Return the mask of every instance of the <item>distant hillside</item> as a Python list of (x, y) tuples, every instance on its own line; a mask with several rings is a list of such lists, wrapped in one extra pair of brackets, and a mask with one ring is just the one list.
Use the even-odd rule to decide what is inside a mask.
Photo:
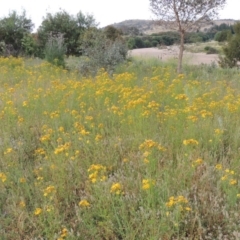
[[(126, 20), (118, 23), (114, 23), (113, 26), (117, 28), (124, 29), (129, 29), (129, 28), (137, 30), (136, 29), (140, 32), (144, 34), (149, 34), (163, 32), (172, 31), (164, 26), (161, 26), (157, 24), (157, 21), (149, 20), (141, 20), (137, 19), (135, 20)], [(206, 25), (205, 25), (200, 29), (201, 31), (206, 32), (207, 30), (215, 25), (220, 25), (224, 23), (228, 25), (232, 25), (236, 23), (237, 21), (238, 20), (226, 19), (222, 19), (220, 20), (215, 20)]]

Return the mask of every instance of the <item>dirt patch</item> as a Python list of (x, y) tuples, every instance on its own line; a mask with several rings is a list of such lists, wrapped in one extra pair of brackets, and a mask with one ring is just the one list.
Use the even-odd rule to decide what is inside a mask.
[[(133, 56), (145, 57), (150, 58), (154, 57), (160, 60), (161, 61), (166, 61), (172, 59), (178, 59), (179, 47), (177, 46), (172, 46), (164, 49), (152, 48), (150, 48), (134, 49), (130, 51), (130, 55)], [(195, 53), (194, 53), (184, 51), (183, 63), (186, 64), (191, 64), (195, 65), (204, 64), (218, 64), (218, 54)]]

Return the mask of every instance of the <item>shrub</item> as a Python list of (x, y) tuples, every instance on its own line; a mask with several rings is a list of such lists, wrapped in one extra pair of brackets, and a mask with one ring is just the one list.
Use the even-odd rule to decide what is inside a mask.
[(231, 68), (237, 66), (238, 61), (240, 61), (240, 23), (238, 23), (234, 25), (234, 30), (235, 34), (228, 38), (228, 42), (227, 46), (223, 48), (223, 50), (224, 56), (219, 59), (219, 65), (224, 68), (228, 67)]
[(215, 48), (210, 46), (207, 46), (203, 49), (205, 50), (207, 54), (217, 54), (218, 52), (219, 51)]
[(222, 30), (224, 31), (217, 32), (214, 37), (214, 40), (220, 42), (222, 42), (227, 41), (227, 40), (231, 35), (232, 34), (230, 30)]
[(26, 34), (22, 39), (21, 41), (22, 45), (23, 54), (27, 56), (39, 56), (38, 51), (39, 50), (37, 45), (36, 38), (35, 40), (34, 35), (30, 34)]
[(26, 13), (24, 10), (20, 15), (15, 11), (11, 11), (9, 15), (3, 18), (0, 18), (0, 42), (4, 42), (4, 49), (1, 51), (3, 56), (18, 56), (22, 54), (22, 39), (32, 31), (34, 24), (33, 24), (31, 19), (27, 18)]
[(128, 48), (130, 49), (134, 49), (136, 44), (135, 39), (131, 37), (131, 38), (128, 39), (127, 44)]
[(114, 41), (107, 38), (105, 34), (101, 31), (96, 29), (91, 29), (85, 36), (82, 40), (81, 47), (82, 54), (86, 57), (80, 64), (79, 69), (82, 74), (85, 75), (89, 74), (94, 75), (98, 72), (99, 69), (104, 68), (108, 73), (112, 74), (116, 66), (127, 58), (127, 53), (128, 49), (125, 43), (122, 39), (118, 38)]
[(53, 36), (51, 33), (45, 46), (45, 59), (49, 62), (55, 65), (65, 67), (64, 54), (65, 56), (66, 49), (64, 45), (64, 39), (62, 34), (57, 34), (59, 35)]

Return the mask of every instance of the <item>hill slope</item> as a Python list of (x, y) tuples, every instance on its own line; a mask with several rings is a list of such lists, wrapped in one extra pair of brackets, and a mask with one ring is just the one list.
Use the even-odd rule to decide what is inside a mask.
[[(134, 20), (126, 20), (118, 23), (114, 23), (113, 26), (117, 28), (135, 28), (139, 30), (141, 32), (145, 34), (149, 34), (162, 32), (171, 31), (171, 29), (165, 27), (158, 24), (157, 21), (151, 20), (144, 20), (136, 19)], [(218, 20), (215, 20), (205, 25), (201, 28), (201, 31), (206, 31), (210, 28), (215, 25), (220, 25), (224, 23), (228, 25), (232, 25), (236, 23), (237, 21), (238, 20), (228, 19), (222, 19)]]

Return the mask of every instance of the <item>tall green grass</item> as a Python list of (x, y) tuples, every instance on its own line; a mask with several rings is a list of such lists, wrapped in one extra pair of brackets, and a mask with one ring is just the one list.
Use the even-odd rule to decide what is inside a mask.
[(239, 156), (239, 138), (240, 126), (239, 121), (240, 105), (239, 72), (232, 70), (221, 70), (214, 67), (202, 66), (184, 68), (185, 74), (177, 75), (175, 66), (170, 64), (160, 64), (156, 61), (131, 61), (119, 67), (114, 75), (110, 76), (102, 70), (93, 78), (80, 78), (76, 72), (64, 70), (44, 62), (34, 65), (26, 63), (21, 59), (0, 59), (1, 82), (0, 99), (0, 207), (1, 215), (0, 234), (2, 239), (151, 239), (237, 239), (240, 232), (239, 223)]

